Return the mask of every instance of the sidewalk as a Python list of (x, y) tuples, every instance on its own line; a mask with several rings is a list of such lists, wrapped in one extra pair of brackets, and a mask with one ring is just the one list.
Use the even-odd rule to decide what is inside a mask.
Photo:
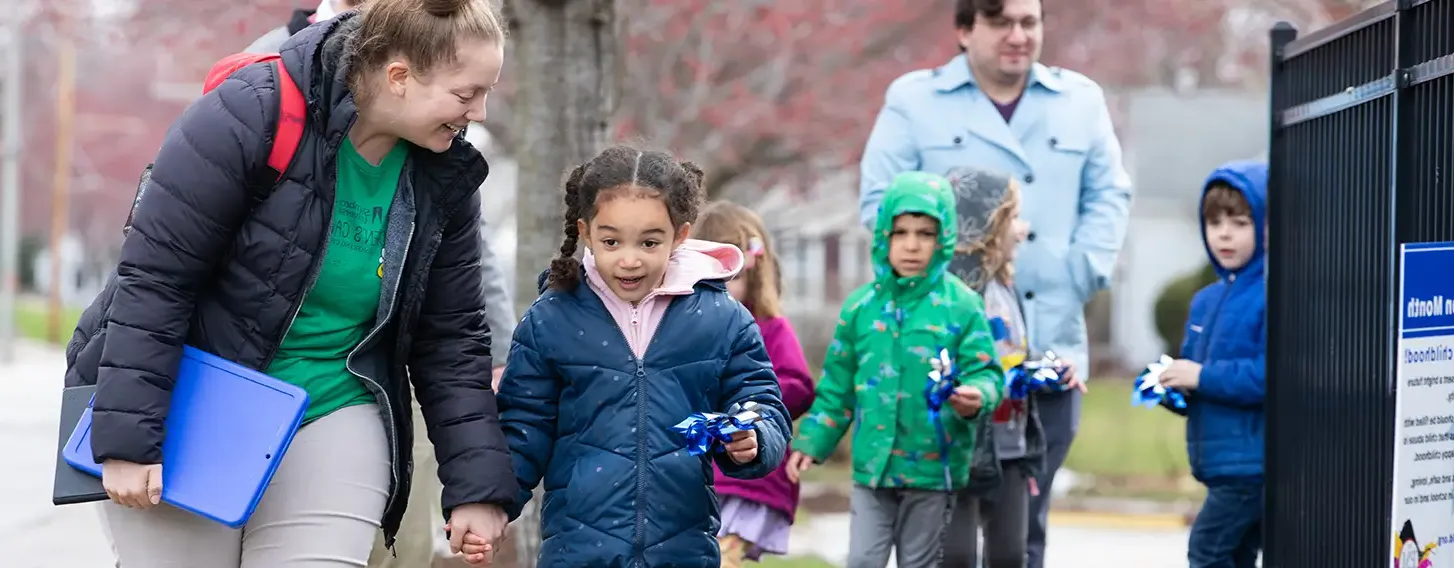
[(16, 362), (0, 366), (0, 454), (8, 459), (0, 484), (6, 489), (0, 493), (0, 549), (5, 551), (4, 566), (16, 568), (99, 568), (110, 566), (113, 560), (100, 529), (100, 523), (93, 505), (53, 506), (50, 501), (58, 430), (59, 401), (63, 383), (64, 357), (59, 350), (32, 343), (21, 343), (16, 350)]
[[(1063, 515), (1052, 513), (1050, 538), (1045, 565), (1056, 568), (1174, 568), (1186, 566), (1187, 530), (1178, 523), (1132, 522), (1108, 516), (1080, 515)], [(817, 556), (836, 566), (846, 566), (848, 552), (845, 537), (849, 530), (849, 515), (841, 514), (813, 515), (805, 526), (795, 526), (790, 542), (790, 554), (794, 556)], [(891, 559), (889, 567), (894, 568), (895, 564)]]

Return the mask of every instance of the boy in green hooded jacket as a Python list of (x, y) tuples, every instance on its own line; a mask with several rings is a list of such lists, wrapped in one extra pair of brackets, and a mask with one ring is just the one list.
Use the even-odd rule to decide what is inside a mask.
[[(982, 297), (947, 269), (957, 241), (955, 197), (947, 179), (918, 171), (897, 175), (883, 197), (874, 233), (872, 256), (876, 280), (854, 291), (845, 301), (811, 409), (802, 417), (789, 460), (789, 476), (795, 479), (812, 464), (827, 460), (853, 422), (852, 451), (854, 488), (851, 497), (849, 568), (883, 568), (895, 548), (900, 568), (928, 568), (939, 564), (945, 527), (953, 506), (954, 492), (967, 486), (977, 436), (976, 419), (982, 408), (996, 408), (1004, 392), (1004, 376), (996, 355)], [(941, 349), (948, 351), (960, 383), (936, 417), (924, 394), (932, 366)]]

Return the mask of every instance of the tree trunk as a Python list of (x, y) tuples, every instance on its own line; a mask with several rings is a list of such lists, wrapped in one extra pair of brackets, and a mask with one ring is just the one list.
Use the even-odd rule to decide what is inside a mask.
[[(512, 109), (515, 154), (519, 164), (517, 204), (516, 296), (517, 308), (522, 314), (535, 299), (539, 271), (545, 269), (563, 240), (562, 219), (563, 206), (561, 185), (564, 172), (592, 158), (604, 148), (609, 138), (609, 120), (616, 104), (619, 41), (616, 33), (615, 0), (504, 0), (504, 14), (512, 36), (509, 44), (511, 73), (517, 78)], [(538, 489), (534, 500), (514, 526), (510, 545), (518, 568), (535, 568), (539, 545), (539, 508), (541, 500)]]

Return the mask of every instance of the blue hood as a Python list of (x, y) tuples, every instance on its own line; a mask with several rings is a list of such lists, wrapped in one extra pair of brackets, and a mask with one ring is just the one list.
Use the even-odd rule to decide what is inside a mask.
[[(1252, 257), (1245, 266), (1236, 271), (1238, 273), (1261, 269), (1265, 258), (1267, 193), (1268, 168), (1265, 162), (1248, 160), (1228, 162), (1214, 170), (1204, 183), (1203, 196), (1204, 201), (1206, 191), (1213, 183), (1222, 182), (1239, 191), (1250, 205), (1256, 232), (1255, 250)], [(1207, 244), (1205, 229), (1205, 223), (1202, 223), (1202, 237), (1205, 251), (1219, 277), (1225, 278), (1232, 272), (1222, 268)], [(1200, 204), (1197, 218), (1205, 218)]]

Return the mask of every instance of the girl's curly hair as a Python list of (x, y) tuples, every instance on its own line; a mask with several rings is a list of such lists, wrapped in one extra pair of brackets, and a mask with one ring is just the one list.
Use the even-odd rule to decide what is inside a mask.
[(1014, 180), (1010, 180), (1008, 188), (999, 206), (994, 209), (989, 218), (988, 227), (983, 238), (973, 243), (961, 243), (956, 245), (955, 254), (972, 255), (981, 258), (980, 281), (967, 283), (977, 290), (983, 290), (992, 279), (1008, 286), (1013, 281), (1014, 267), (1006, 251), (1005, 241), (1012, 238), (1013, 221), (1019, 217), (1020, 193), (1018, 184)]
[(581, 264), (575, 257), (579, 236), (577, 221), (590, 222), (594, 217), (599, 196), (617, 191), (644, 190), (665, 202), (673, 227), (680, 228), (683, 224), (694, 222), (705, 199), (703, 187), (704, 172), (692, 162), (682, 162), (666, 152), (640, 150), (629, 146), (610, 147), (594, 158), (569, 172), (563, 184), (565, 212), (563, 222), (564, 238), (558, 254), (551, 262), (547, 285), (556, 290), (571, 290), (580, 284)]

